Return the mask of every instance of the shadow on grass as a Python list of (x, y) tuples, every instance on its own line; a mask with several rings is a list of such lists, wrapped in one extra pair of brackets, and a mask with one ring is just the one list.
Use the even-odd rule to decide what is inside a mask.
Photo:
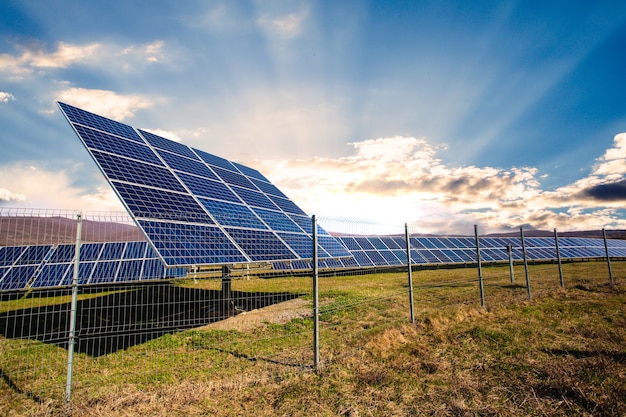
[[(80, 289), (81, 296), (89, 294), (89, 298), (78, 301), (75, 340), (75, 351), (97, 357), (128, 348), (165, 335), (219, 321), (243, 312), (298, 298), (299, 294), (283, 292), (276, 293), (262, 292), (251, 293), (232, 291), (229, 300), (224, 299), (221, 291), (186, 288), (166, 283), (152, 283), (125, 287), (84, 287)], [(4, 337), (14, 339), (33, 339), (67, 348), (69, 339), (70, 302), (11, 311), (0, 314), (0, 332)], [(51, 296), (49, 292), (42, 293), (32, 292), (26, 297), (43, 299)], [(67, 295), (67, 291), (63, 294), (56, 293), (52, 295)]]

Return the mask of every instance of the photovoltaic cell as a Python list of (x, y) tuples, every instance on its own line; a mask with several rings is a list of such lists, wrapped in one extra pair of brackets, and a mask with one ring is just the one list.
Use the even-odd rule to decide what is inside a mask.
[(102, 153), (98, 151), (91, 151), (106, 174), (110, 179), (161, 188), (185, 193), (185, 189), (174, 175), (169, 170), (164, 167), (160, 167), (139, 162), (118, 156)]
[(237, 170), (233, 164), (229, 161), (225, 159), (194, 148), (194, 152), (205, 162), (210, 165), (223, 168), (232, 171), (237, 172)]
[(134, 213), (137, 218), (150, 218), (154, 219), (201, 223), (213, 223), (207, 214), (197, 202), (189, 194), (179, 194), (136, 185), (131, 185), (123, 183), (112, 181), (113, 185), (129, 208)]
[(88, 126), (123, 137), (140, 143), (144, 143), (132, 127), (86, 111), (63, 103), (59, 102), (59, 106), (71, 121), (75, 123), (79, 123)]
[(175, 170), (200, 176), (208, 178), (216, 177), (215, 176), (214, 172), (202, 162), (198, 160), (191, 159), (171, 153), (166, 151), (158, 150), (159, 155), (161, 156), (168, 166)]
[(231, 188), (240, 198), (250, 206), (268, 209), (275, 210), (279, 210), (279, 208), (263, 193), (244, 188), (238, 187), (233, 185)]
[[(289, 232), (302, 234), (303, 230), (286, 215), (281, 212), (271, 210), (267, 210), (259, 208), (253, 208), (253, 211), (273, 230), (280, 232)], [(308, 241), (311, 247), (311, 240), (308, 235), (303, 235)]]
[(257, 187), (245, 176), (241, 174), (224, 169), (217, 167), (212, 168), (216, 173), (225, 183), (257, 191)]
[(78, 125), (74, 125), (78, 134), (88, 149), (103, 151), (157, 165), (162, 165), (162, 163), (155, 154), (148, 146), (141, 144), (122, 138), (104, 133)]
[(288, 249), (278, 238), (274, 233), (268, 231), (254, 230), (247, 230), (228, 228), (226, 230), (230, 236), (232, 236), (237, 243), (250, 258), (254, 261), (264, 261), (270, 259), (278, 260), (283, 259), (292, 259), (296, 258), (295, 254)]
[(140, 134), (146, 139), (148, 143), (154, 147), (161, 149), (187, 157), (193, 159), (197, 159), (196, 155), (193, 152), (189, 147), (185, 145), (162, 137), (146, 131), (139, 129)]
[(191, 175), (178, 173), (178, 176), (194, 195), (234, 202), (241, 203), (241, 201), (231, 190), (231, 189), (219, 181), (216, 176), (215, 181), (213, 181)]
[(152, 242), (160, 255), (168, 265), (195, 265), (240, 263), (250, 261), (218, 227), (205, 225), (174, 223), (147, 221), (139, 220), (140, 224), (149, 236), (152, 236)]
[(241, 172), (247, 176), (253, 178), (264, 181), (269, 183), (269, 180), (265, 177), (257, 170), (240, 164), (235, 162), (231, 163)]
[(201, 198), (200, 201), (212, 215), (217, 222), (219, 224), (227, 226), (236, 226), (241, 227), (267, 230), (267, 228), (251, 210), (251, 209), (243, 205), (220, 201)]

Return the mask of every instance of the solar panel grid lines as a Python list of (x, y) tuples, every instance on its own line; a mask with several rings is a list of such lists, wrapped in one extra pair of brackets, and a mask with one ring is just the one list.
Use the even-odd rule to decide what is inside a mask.
[[(311, 233), (302, 228), (303, 222), (310, 223), (310, 218), (257, 170), (161, 137), (145, 130), (132, 128), (117, 122), (107, 123), (105, 118), (59, 103), (60, 107), (105, 176), (138, 224), (142, 226), (141, 220), (152, 220), (163, 223), (182, 223), (215, 224), (241, 253), (240, 242), (245, 242), (255, 254), (251, 256), (234, 252), (232, 247), (228, 246), (226, 256), (215, 256), (214, 251), (204, 252), (196, 247), (182, 251), (173, 247), (162, 260), (187, 263), (195, 265), (208, 259), (247, 260), (258, 257), (260, 253), (275, 253), (281, 260), (286, 254), (281, 250), (261, 251), (244, 237), (246, 229), (266, 230), (276, 224), (280, 225), (278, 230), (301, 233), (310, 238)], [(151, 236), (148, 231), (162, 230), (151, 223), (150, 227), (146, 234), (160, 252), (168, 245), (162, 236)], [(252, 233), (257, 237), (267, 237), (270, 245), (285, 244), (273, 229), (269, 234)], [(348, 252), (339, 243), (325, 238), (324, 244), (332, 246), (331, 252), (349, 256)], [(284, 216), (276, 222), (264, 209), (301, 217), (293, 219)], [(151, 164), (137, 164), (148, 162), (163, 168), (151, 171)], [(297, 259), (299, 250), (287, 250)], [(126, 140), (127, 136), (132, 138), (134, 143)], [(112, 161), (113, 157), (122, 161)], [(201, 258), (193, 259), (194, 254)]]
[(137, 142), (142, 143), (142, 139), (138, 135), (132, 127), (124, 124), (95, 114), (61, 102), (57, 103), (70, 122), (74, 122), (120, 136)]

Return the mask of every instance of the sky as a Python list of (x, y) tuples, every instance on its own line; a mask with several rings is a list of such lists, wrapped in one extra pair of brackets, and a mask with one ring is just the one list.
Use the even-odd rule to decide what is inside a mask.
[(3, 0), (0, 9), (0, 206), (84, 210), (124, 210), (121, 204), (55, 104), (62, 101), (258, 169), (306, 212), (322, 217), (388, 224), (410, 223), (423, 233), (472, 234), (473, 224), (490, 233), (518, 228), (553, 230), (626, 229), (626, 1), (454, 1), (172, 0), (91, 2), (67, 0)]

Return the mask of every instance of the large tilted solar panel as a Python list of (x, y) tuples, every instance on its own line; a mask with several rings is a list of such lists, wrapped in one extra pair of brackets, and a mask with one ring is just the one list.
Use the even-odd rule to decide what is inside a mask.
[[(341, 236), (337, 238), (353, 257), (330, 260), (320, 260), (319, 268), (326, 269), (386, 267), (406, 265), (407, 261), (405, 238), (400, 236)], [(477, 261), (475, 239), (470, 237), (411, 237), (411, 264), (458, 264), (473, 263)], [(562, 237), (558, 239), (561, 259), (571, 259), (604, 258), (606, 254), (603, 239)], [(481, 260), (491, 262), (509, 261), (507, 245), (511, 245), (513, 259), (520, 262), (523, 258), (521, 238), (479, 237)], [(550, 260), (557, 259), (554, 238), (527, 237), (525, 241), (527, 260)], [(610, 257), (626, 257), (626, 240), (608, 239), (607, 244)], [(312, 268), (310, 262), (274, 262), (274, 268), (281, 270), (303, 270)]]
[[(130, 242), (82, 243), (78, 280), (79, 285), (110, 283), (119, 283), (185, 277), (187, 271), (183, 268), (166, 268), (151, 246), (146, 241)], [(60, 245), (0, 246), (0, 291), (68, 286), (72, 284), (73, 277), (75, 248), (75, 244), (60, 244)]]
[[(213, 265), (287, 260), (301, 260), (312, 257), (312, 230), (311, 219), (264, 176), (256, 170), (205, 152), (91, 113), (63, 103), (58, 103), (69, 122), (137, 224), (143, 231), (167, 266)], [(333, 237), (319, 227), (319, 254), (320, 258), (349, 257), (349, 252)]]

